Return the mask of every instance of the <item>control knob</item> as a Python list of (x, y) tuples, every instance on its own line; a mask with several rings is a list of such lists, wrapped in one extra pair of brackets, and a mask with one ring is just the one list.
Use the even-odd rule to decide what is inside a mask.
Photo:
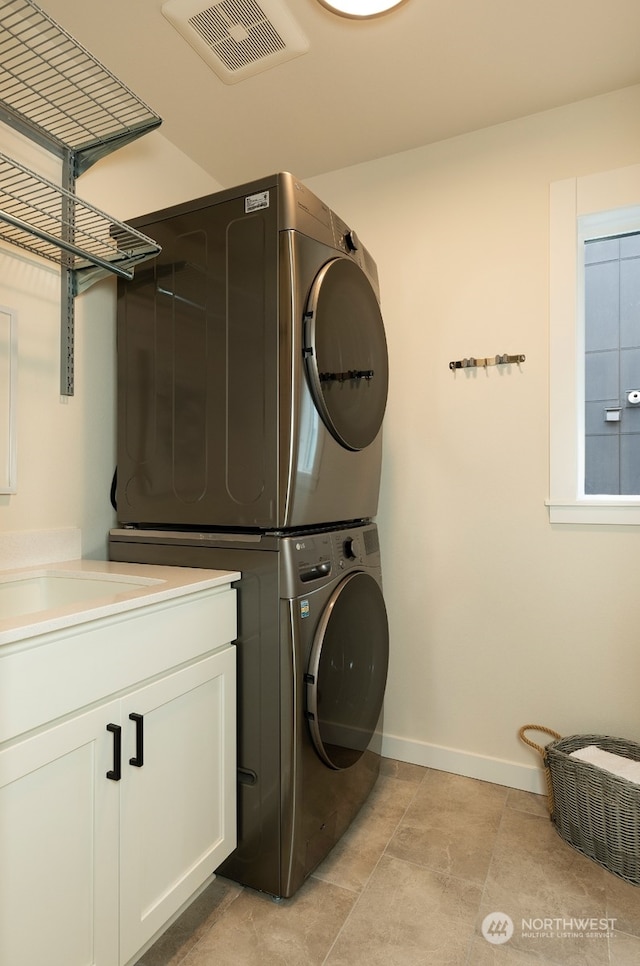
[(352, 537), (345, 539), (343, 547), (345, 557), (350, 560), (353, 560), (357, 558), (359, 554), (359, 549), (357, 539)]
[(360, 242), (357, 235), (355, 231), (351, 230), (346, 232), (344, 238), (345, 244), (348, 251), (353, 252), (359, 250), (360, 246)]

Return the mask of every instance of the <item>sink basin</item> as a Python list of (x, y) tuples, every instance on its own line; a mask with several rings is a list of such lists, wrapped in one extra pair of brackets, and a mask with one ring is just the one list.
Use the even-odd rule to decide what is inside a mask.
[[(131, 685), (208, 654), (219, 642), (233, 640), (236, 633), (236, 591), (229, 585), (241, 576), (236, 572), (82, 559), (78, 559), (0, 571), (0, 749), (2, 744), (80, 708), (91, 705)], [(0, 752), (0, 782), (13, 779)], [(93, 731), (80, 731), (77, 740), (84, 742)], [(16, 749), (19, 768), (27, 767)], [(0, 843), (5, 833), (0, 813)], [(34, 747), (41, 748), (39, 737)]]
[[(123, 620), (125, 614), (205, 592), (236, 579), (240, 576), (234, 572), (95, 560), (80, 559), (43, 564), (39, 566), (0, 571), (0, 658), (4, 646), (44, 638), (48, 635), (66, 632), (69, 628), (101, 622), (106, 619)], [(0, 693), (0, 723), (3, 715), (3, 701)], [(0, 692), (3, 688), (0, 674)]]
[(151, 586), (162, 582), (148, 578), (136, 578), (123, 575), (108, 575), (88, 572), (77, 574), (47, 572), (38, 572), (23, 576), (0, 578), (0, 619), (9, 619), (59, 608), (85, 604), (89, 602), (111, 603), (120, 599), (121, 595)]

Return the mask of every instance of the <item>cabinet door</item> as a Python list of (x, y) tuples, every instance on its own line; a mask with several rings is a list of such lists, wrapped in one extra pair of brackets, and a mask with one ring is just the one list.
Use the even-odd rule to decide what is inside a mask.
[(118, 783), (107, 779), (106, 772), (113, 768), (113, 736), (106, 729), (106, 724), (118, 722), (119, 702), (109, 703), (0, 751), (0, 963), (15, 966), (114, 966), (118, 960)]
[(121, 790), (121, 963), (127, 963), (153, 937), (214, 871), (235, 846), (236, 823), (235, 706), (235, 647), (230, 646), (198, 663), (179, 670), (143, 688), (123, 700), (123, 777)]

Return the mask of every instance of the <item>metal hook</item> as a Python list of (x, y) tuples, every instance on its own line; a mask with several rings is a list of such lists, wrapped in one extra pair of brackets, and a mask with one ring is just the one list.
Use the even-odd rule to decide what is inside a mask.
[(524, 362), (526, 358), (524, 354), (520, 354), (510, 355), (506, 354), (498, 354), (493, 357), (477, 358), (471, 357), (456, 361), (450, 361), (449, 366), (450, 370), (480, 367), (486, 367), (494, 365), (520, 364)]

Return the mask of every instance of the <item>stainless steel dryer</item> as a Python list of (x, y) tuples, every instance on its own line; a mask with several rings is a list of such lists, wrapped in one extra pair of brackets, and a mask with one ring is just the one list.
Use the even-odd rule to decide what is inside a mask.
[(122, 523), (240, 529), (280, 529), (373, 518), (377, 510), (381, 462), (381, 429), (387, 396), (388, 366), (376, 265), (351, 228), (290, 174), (281, 174), (132, 220), (130, 224), (149, 232), (163, 248), (159, 256), (118, 288), (118, 518)]
[(279, 897), (292, 895), (342, 835), (366, 799), (378, 775), (383, 703), (389, 652), (388, 624), (381, 586), (381, 570), (377, 528), (374, 524), (327, 531), (303, 531), (294, 535), (188, 532), (118, 529), (110, 533), (111, 559), (241, 571), (239, 590), (238, 685), (238, 848), (218, 871), (236, 881)]

